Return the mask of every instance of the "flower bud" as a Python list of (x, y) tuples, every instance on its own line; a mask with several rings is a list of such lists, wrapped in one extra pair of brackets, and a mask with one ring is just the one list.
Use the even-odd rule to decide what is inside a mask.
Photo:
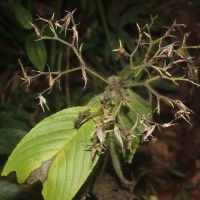
[(125, 47), (121, 47), (118, 49), (118, 53), (121, 55), (122, 55), (126, 52), (124, 48)]

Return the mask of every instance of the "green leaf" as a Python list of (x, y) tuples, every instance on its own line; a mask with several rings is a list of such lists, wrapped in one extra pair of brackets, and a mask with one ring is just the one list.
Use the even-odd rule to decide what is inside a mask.
[(139, 145), (140, 141), (141, 140), (137, 137), (135, 138), (133, 138), (131, 144), (131, 153), (129, 150), (125, 150), (124, 155), (123, 153), (124, 161), (130, 163), (131, 163), (137, 149)]
[(159, 79), (161, 80), (157, 80), (151, 83), (151, 86), (155, 89), (161, 92), (167, 92), (176, 93), (180, 92), (180, 88), (176, 85), (166, 82), (166, 80), (165, 80)]
[(74, 121), (79, 114), (79, 112), (88, 109), (92, 112), (96, 112), (98, 107), (84, 107), (76, 107), (63, 110), (47, 118), (41, 122), (28, 133), (17, 146), (9, 158), (3, 171), (2, 175), (8, 175), (11, 171), (16, 171), (18, 183), (22, 183), (25, 182), (32, 183), (38, 180), (43, 182), (43, 192), (44, 199), (53, 200), (55, 199), (60, 200), (65, 200), (72, 199), (83, 184), (93, 169), (98, 159), (97, 155), (92, 164), (92, 159), (91, 152), (87, 146), (90, 142), (91, 136), (95, 129), (95, 124), (93, 119), (87, 121), (78, 129), (74, 129)]
[(33, 23), (33, 18), (29, 10), (18, 4), (19, 5), (15, 4), (13, 8), (13, 10), (15, 17), (18, 22), (22, 27), (22, 28), (30, 30), (33, 28), (30, 23)]
[(19, 186), (15, 184), (5, 181), (2, 181), (1, 179), (0, 184), (0, 199), (3, 200), (9, 200), (16, 199), (16, 198), (20, 193), (21, 192)]
[[(128, 90), (129, 98), (129, 104), (131, 108), (127, 107), (126, 107), (122, 109), (120, 114), (123, 125), (128, 131), (134, 126), (137, 120), (137, 115), (141, 115), (139, 116), (151, 114), (151, 108), (139, 95), (135, 93), (130, 90)], [(126, 151), (124, 154), (124, 158), (125, 162), (131, 163), (132, 160), (139, 144), (140, 140), (138, 137), (136, 137), (132, 139), (131, 147), (131, 151)], [(137, 131), (136, 129), (136, 133), (138, 133)]]
[(0, 155), (3, 154), (10, 154), (17, 145), (21, 139), (25, 136), (26, 132), (21, 130), (8, 128), (6, 129), (0, 129)]
[(26, 45), (25, 43), (26, 50), (28, 57), (34, 66), (41, 71), (43, 71), (47, 61), (47, 53), (46, 48), (43, 41), (42, 40), (36, 41), (39, 38), (36, 35), (32, 34), (26, 38)]
[(128, 90), (129, 100), (129, 104), (131, 108), (127, 107), (123, 108), (121, 113), (122, 119), (126, 129), (129, 130), (133, 127), (136, 122), (137, 118), (137, 115), (143, 116), (141, 115), (149, 115), (147, 114), (151, 113), (151, 109), (150, 105), (147, 104), (139, 95), (134, 92), (133, 92), (130, 90)]

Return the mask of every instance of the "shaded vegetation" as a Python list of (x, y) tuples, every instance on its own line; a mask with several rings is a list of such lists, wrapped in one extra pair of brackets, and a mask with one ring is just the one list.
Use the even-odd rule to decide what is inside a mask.
[[(50, 19), (55, 11), (55, 16), (58, 20), (67, 14), (63, 10), (72, 11), (77, 8), (74, 14), (78, 29), (80, 45), (83, 41), (82, 55), (87, 65), (103, 76), (108, 77), (114, 74), (122, 76), (127, 74), (128, 59), (119, 55), (111, 50), (119, 48), (119, 38), (123, 43), (123, 47), (129, 55), (137, 45), (138, 33), (136, 23), (143, 27), (151, 22), (151, 17), (158, 16), (151, 29), (152, 40), (159, 37), (163, 34), (163, 26), (171, 26), (176, 17), (178, 23), (188, 25), (188, 29), (193, 32), (188, 39), (190, 45), (198, 45), (198, 18), (194, 13), (200, 10), (198, 2), (182, 2), (171, 0), (165, 3), (160, 3), (155, 0), (150, 2), (145, 0), (141, 1), (115, 0), (109, 2), (98, 0), (67, 1), (49, 2), (28, 0), (30, 1), (16, 1), (0, 2), (1, 14), (0, 40), (1, 44), (0, 55), (0, 70), (1, 74), (0, 83), (1, 106), (0, 121), (0, 146), (1, 171), (8, 156), (22, 137), (41, 120), (51, 114), (68, 107), (86, 104), (93, 96), (103, 91), (104, 86), (101, 81), (89, 75), (86, 89), (82, 90), (84, 85), (81, 76), (81, 72), (74, 72), (73, 76), (66, 75), (52, 87), (51, 93), (45, 95), (50, 111), (42, 112), (41, 108), (37, 105), (41, 99), (37, 99), (38, 95), (49, 87), (50, 72), (69, 70), (73, 66), (78, 66), (79, 62), (70, 48), (55, 41), (40, 40), (39, 45), (35, 44), (34, 28), (31, 24), (36, 23), (40, 31), (43, 26), (42, 22), (33, 20), (39, 17)], [(179, 120), (180, 124), (156, 134), (159, 139), (157, 143), (150, 142), (142, 144), (138, 150), (131, 165), (124, 164), (121, 166), (126, 178), (131, 180), (132, 172), (137, 181), (136, 187), (133, 192), (133, 187), (126, 188), (122, 186), (109, 160), (89, 191), (88, 199), (135, 199), (139, 198), (144, 199), (156, 198), (161, 199), (198, 199), (199, 175), (199, 158), (200, 154), (198, 147), (200, 143), (198, 135), (200, 130), (198, 125), (199, 95), (198, 89), (186, 83), (182, 84), (180, 89), (168, 84), (158, 82), (151, 85), (159, 92), (170, 97), (184, 101), (196, 114), (191, 116), (192, 127), (184, 120)], [(14, 199), (17, 195), (19, 199), (43, 198), (37, 190), (41, 190), (41, 184), (36, 184), (34, 188), (27, 185), (15, 185), (0, 181), (3, 185), (13, 191), (6, 199)], [(172, 120), (174, 113), (169, 111), (169, 107), (161, 104), (160, 115), (154, 115), (155, 120), (160, 123)], [(27, 82), (23, 84), (19, 77), (27, 78), (36, 76), (38, 69), (45, 74), (31, 82), (27, 88)], [(133, 61), (134, 67), (140, 65), (144, 58), (140, 59), (145, 49), (136, 52)], [(198, 66), (199, 60), (197, 49), (187, 52), (195, 55), (195, 60)], [(183, 36), (184, 30), (178, 26), (177, 38)], [(171, 72), (177, 76), (183, 75), (179, 69)], [(198, 81), (198, 76), (194, 77), (195, 70), (190, 74), (193, 80)], [(14, 175), (11, 175), (7, 180), (16, 183)], [(135, 88), (140, 95), (146, 97), (144, 91)], [(47, 28), (43, 32), (51, 37), (51, 31)], [(17, 59), (21, 60), (22, 66), (18, 63)], [(31, 197), (35, 192), (38, 197)], [(69, 41), (71, 36), (66, 34)], [(23, 73), (23, 66), (27, 77)], [(167, 49), (168, 56), (171, 50)], [(185, 18), (181, 16), (191, 16)], [(105, 182), (103, 176), (107, 178)]]

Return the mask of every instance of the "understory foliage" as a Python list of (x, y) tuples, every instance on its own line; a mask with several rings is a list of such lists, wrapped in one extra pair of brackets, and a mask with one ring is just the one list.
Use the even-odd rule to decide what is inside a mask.
[[(188, 46), (186, 41), (189, 34), (186, 33), (181, 41), (178, 40), (174, 33), (177, 27), (185, 26), (175, 22), (169, 27), (165, 27), (165, 31), (163, 35), (157, 38), (152, 37), (151, 30), (155, 19), (152, 17), (150, 23), (142, 27), (137, 24), (138, 32), (138, 36), (132, 52), (128, 52), (123, 45), (123, 41), (119, 40), (119, 47), (112, 51), (117, 51), (123, 63), (126, 63), (121, 72), (115, 75), (105, 78), (89, 67), (82, 56), (82, 51), (84, 48), (84, 44), (79, 44), (78, 24), (73, 17), (75, 11), (69, 12), (61, 19), (55, 19), (54, 15), (49, 19), (45, 19), (41, 17), (37, 18), (43, 25), (42, 29), (36, 25), (31, 23), (37, 36), (37, 41), (44, 40), (55, 40), (67, 46), (73, 53), (79, 62), (78, 66), (62, 71), (51, 71), (48, 65), (48, 72), (38, 71), (34, 71), (33, 75), (29, 75), (20, 59), (19, 61), (23, 74), (22, 79), (28, 88), (33, 81), (44, 75), (48, 77), (48, 87), (38, 95), (39, 104), (43, 111), (50, 110), (46, 100), (45, 95), (51, 92), (55, 84), (59, 85), (62, 76), (77, 71), (82, 71), (83, 89), (87, 88), (88, 80), (88, 74), (102, 81), (106, 86), (103, 93), (97, 95), (89, 101), (87, 105), (65, 109), (46, 118), (36, 126), (24, 137), (11, 154), (3, 171), (2, 175), (7, 176), (11, 171), (16, 171), (17, 179), (20, 184), (26, 182), (31, 184), (39, 180), (43, 183), (43, 197), (47, 200), (55, 199), (62, 200), (72, 199), (76, 194), (94, 169), (100, 159), (103, 159), (105, 154), (110, 153), (114, 168), (121, 181), (125, 185), (134, 184), (134, 179), (128, 180), (124, 177), (120, 163), (121, 157), (126, 162), (131, 163), (136, 150), (140, 143), (156, 139), (153, 130), (167, 128), (176, 124), (178, 119), (182, 119), (192, 126), (190, 119), (190, 115), (195, 113), (185, 105), (182, 101), (168, 97), (158, 92), (156, 87), (158, 84), (173, 88), (178, 88), (180, 81), (188, 82), (199, 87), (197, 69), (187, 49), (194, 48), (199, 48), (199, 46)], [(161, 101), (165, 103), (175, 110), (173, 120), (160, 124), (153, 121), (152, 117), (153, 113), (160, 114), (161, 106)], [(140, 61), (138, 65), (135, 61), (135, 54), (140, 55)], [(176, 71), (182, 72), (182, 76), (174, 76)]]

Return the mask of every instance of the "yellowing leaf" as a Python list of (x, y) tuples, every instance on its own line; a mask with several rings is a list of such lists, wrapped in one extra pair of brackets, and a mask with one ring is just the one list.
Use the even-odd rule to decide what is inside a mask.
[(78, 129), (74, 128), (74, 121), (81, 112), (88, 109), (95, 113), (98, 109), (97, 107), (90, 108), (92, 107), (76, 107), (63, 110), (45, 119), (41, 122), (28, 133), (17, 146), (9, 158), (1, 175), (7, 176), (11, 171), (16, 171), (17, 179), (20, 184), (26, 181), (30, 183), (40, 180), (43, 182), (43, 190), (42, 192), (45, 200), (69, 200), (73, 198), (85, 181), (93, 169), (99, 158), (97, 154), (93, 162), (92, 158), (92, 154), (87, 146), (90, 142), (91, 136), (96, 128), (93, 119), (87, 121)]

